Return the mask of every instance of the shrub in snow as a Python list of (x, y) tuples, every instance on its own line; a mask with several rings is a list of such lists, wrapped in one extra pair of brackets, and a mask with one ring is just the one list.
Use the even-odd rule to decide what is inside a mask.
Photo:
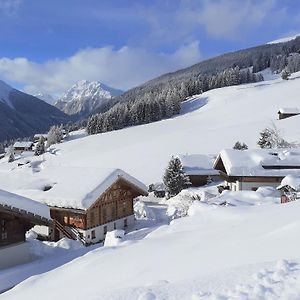
[(258, 142), (257, 143), (260, 147), (261, 148), (292, 148), (296, 146), (294, 143), (290, 143), (285, 140), (282, 136), (280, 131), (278, 130), (274, 124), (273, 123), (271, 127), (267, 127), (262, 131), (260, 133), (260, 137)]
[(285, 69), (284, 69), (281, 74), (281, 78), (284, 80), (288, 80), (290, 75), (290, 73)]
[(63, 131), (62, 126), (52, 126), (49, 131), (47, 135), (47, 148), (54, 144), (60, 143), (62, 141), (63, 137)]
[(197, 197), (188, 191), (183, 191), (174, 197), (170, 198), (167, 202), (168, 207), (166, 213), (171, 219), (174, 219), (187, 216), (188, 215), (188, 211), (191, 205), (196, 201), (200, 200), (200, 196), (198, 197)]
[(14, 153), (14, 149), (12, 145), (10, 146), (9, 147), (7, 151), (6, 156), (8, 156), (8, 162), (13, 162), (15, 159)]
[(38, 143), (37, 144), (35, 148), (35, 153), (33, 153), (37, 156), (42, 155), (44, 152), (45, 154), (45, 138), (42, 136), (41, 136)]
[(104, 243), (104, 246), (110, 247), (112, 246), (116, 246), (121, 243), (123, 238), (125, 234), (125, 231), (123, 230), (116, 230), (108, 232), (107, 232)]
[(181, 192), (183, 189), (187, 188), (190, 184), (189, 178), (185, 174), (183, 170), (183, 167), (179, 158), (177, 157), (172, 157), (170, 161), (169, 162), (164, 174), (163, 180), (166, 187), (167, 197), (169, 198), (174, 196)]
[(156, 219), (156, 217), (154, 213), (151, 208), (148, 207), (144, 202), (139, 200), (140, 201), (135, 202), (134, 207), (134, 211), (136, 219), (154, 220)]
[(237, 141), (234, 146), (233, 149), (240, 150), (244, 150), (248, 149), (248, 147), (245, 143), (241, 143), (238, 141)]

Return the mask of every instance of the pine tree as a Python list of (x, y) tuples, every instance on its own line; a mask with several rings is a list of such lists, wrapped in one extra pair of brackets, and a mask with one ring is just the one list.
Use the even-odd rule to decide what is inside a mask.
[(274, 124), (272, 124), (272, 127), (267, 127), (262, 131), (260, 132), (260, 136), (259, 140), (257, 144), (262, 148), (291, 148), (296, 147), (294, 143), (287, 142), (282, 136), (280, 131), (278, 130)]
[(37, 142), (35, 149), (35, 153), (34, 153), (36, 156), (43, 155), (41, 154), (45, 153), (45, 138), (42, 136), (41, 136), (38, 143)]
[(172, 197), (176, 195), (181, 191), (189, 186), (190, 184), (189, 178), (186, 175), (183, 170), (183, 167), (179, 158), (177, 157), (172, 157), (170, 161), (169, 162), (164, 174), (163, 180), (166, 187), (167, 196), (168, 198)]
[(241, 143), (238, 141), (237, 141), (234, 146), (233, 149), (238, 150), (247, 150), (248, 148), (248, 147), (245, 143)]

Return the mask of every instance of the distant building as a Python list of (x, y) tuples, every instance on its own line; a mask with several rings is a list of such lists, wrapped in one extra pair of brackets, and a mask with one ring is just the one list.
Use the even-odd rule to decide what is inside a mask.
[(162, 183), (153, 183), (155, 184), (150, 184), (148, 190), (149, 192), (153, 192), (155, 197), (161, 198), (165, 197), (165, 185)]
[(279, 120), (294, 116), (300, 114), (300, 110), (297, 108), (280, 108), (278, 112), (278, 118)]
[(33, 149), (34, 143), (32, 142), (25, 141), (21, 142), (15, 142), (13, 146), (14, 152), (16, 154), (17, 154), (21, 153), (25, 151), (33, 151)]
[(214, 168), (220, 172), (221, 176), (225, 181), (226, 185), (231, 191), (248, 190), (256, 191), (258, 187), (265, 186), (270, 186), (277, 187), (285, 176), (292, 174), (295, 175), (300, 175), (300, 150), (266, 149), (254, 149), (241, 151), (232, 149), (227, 149), (221, 151), (216, 160), (214, 166)]
[(13, 266), (14, 265), (27, 262), (31, 259), (30, 244), (25, 242), (25, 233), (34, 226), (37, 225), (51, 226), (52, 222), (50, 216), (50, 209), (45, 205), (21, 196), (0, 190), (0, 265), (0, 269)]
[(184, 172), (188, 176), (193, 187), (196, 187), (205, 185), (208, 183), (221, 180), (221, 178), (218, 170), (214, 169), (214, 164), (215, 156), (211, 155), (195, 154), (189, 155), (178, 155), (178, 157), (182, 163)]

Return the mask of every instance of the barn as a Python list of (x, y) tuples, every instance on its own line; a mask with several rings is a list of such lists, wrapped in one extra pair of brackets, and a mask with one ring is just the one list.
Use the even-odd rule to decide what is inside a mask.
[(185, 173), (189, 178), (191, 183), (191, 186), (196, 187), (205, 185), (210, 182), (214, 181), (214, 182), (222, 180), (218, 170), (214, 169), (214, 162), (216, 157), (214, 155), (194, 154), (187, 154), (185, 155), (178, 155), (178, 157), (182, 163), (183, 169)]
[(50, 213), (54, 223), (54, 229), (51, 235), (51, 239), (57, 240), (65, 236), (69, 238), (81, 240), (86, 245), (98, 242), (104, 240), (107, 232), (116, 229), (123, 229), (134, 223), (134, 216), (133, 203), (135, 198), (141, 195), (147, 196), (147, 187), (138, 180), (122, 170), (118, 169), (104, 169), (84, 167), (52, 167), (53, 177), (56, 182), (49, 182), (46, 189), (41, 188), (41, 191), (33, 194), (33, 198), (48, 205), (50, 209)]
[(23, 153), (21, 152), (28, 151), (33, 151), (33, 149), (34, 143), (29, 141), (30, 142), (26, 141), (22, 141), (24, 142), (15, 142), (13, 146), (14, 152), (16, 154)]
[(27, 262), (31, 260), (30, 245), (25, 239), (25, 233), (30, 229), (36, 225), (49, 226), (53, 225), (50, 216), (50, 209), (45, 205), (32, 200), (6, 191), (0, 190), (0, 265), (0, 269)]

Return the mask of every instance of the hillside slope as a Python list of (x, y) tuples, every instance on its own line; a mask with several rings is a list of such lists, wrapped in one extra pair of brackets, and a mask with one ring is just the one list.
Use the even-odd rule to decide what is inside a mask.
[[(277, 112), (280, 107), (299, 107), (298, 92), (300, 81), (300, 73), (295, 73), (290, 81), (285, 81), (280, 78), (264, 82), (224, 88), (214, 90), (204, 93), (185, 102), (179, 116), (149, 124), (91, 136), (82, 137), (82, 133), (75, 133), (72, 140), (55, 146), (59, 155), (45, 154), (45, 161), (39, 173), (33, 174), (35, 180), (49, 178), (50, 182), (55, 182), (55, 173), (52, 169), (57, 166), (88, 167), (99, 167), (120, 168), (131, 174), (147, 184), (161, 180), (165, 168), (170, 157), (179, 153), (207, 153), (216, 154), (223, 148), (232, 148), (237, 139), (251, 147), (257, 147), (256, 143), (259, 137), (259, 132), (264, 128), (274, 122), (278, 128), (282, 129), (286, 139), (290, 141), (299, 141), (300, 132), (299, 121), (300, 116), (282, 120), (277, 120)], [(31, 169), (17, 169), (9, 172), (0, 174), (0, 188), (16, 190), (23, 188), (25, 180), (28, 187), (33, 179)], [(12, 165), (0, 161), (0, 170), (10, 170)], [(26, 196), (37, 196), (31, 189)], [(10, 176), (15, 179), (16, 173), (20, 180), (10, 181)], [(76, 134), (81, 137), (76, 139)]]
[(69, 117), (56, 108), (35, 97), (17, 90), (0, 81), (0, 125), (1, 129), (0, 134), (0, 141), (8, 139), (23, 137), (28, 137), (39, 132), (45, 132), (53, 125), (68, 122)]

